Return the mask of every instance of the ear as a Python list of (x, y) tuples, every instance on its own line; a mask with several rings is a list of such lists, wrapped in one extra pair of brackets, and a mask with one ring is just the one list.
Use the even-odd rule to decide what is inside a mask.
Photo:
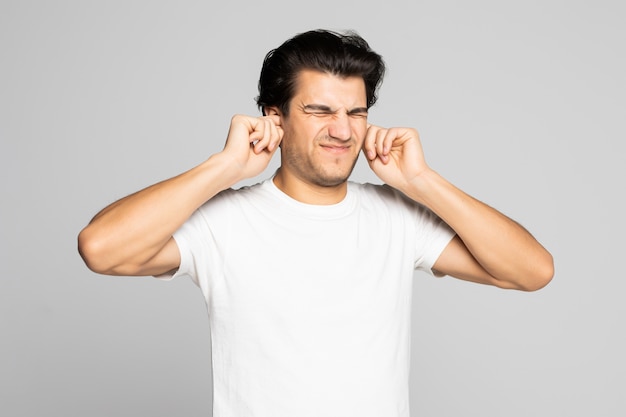
[(277, 106), (267, 106), (263, 108), (264, 115), (269, 116), (277, 115), (278, 117), (282, 116), (282, 112), (280, 110)]

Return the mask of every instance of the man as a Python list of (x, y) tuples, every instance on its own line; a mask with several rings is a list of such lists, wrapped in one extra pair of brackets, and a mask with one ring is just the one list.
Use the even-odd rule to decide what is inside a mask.
[[(79, 250), (88, 266), (95, 272), (116, 275), (190, 276), (202, 289), (210, 316), (214, 385), (214, 416), (226, 416), (409, 416), (408, 396), (411, 283), (415, 269), (509, 289), (536, 290), (549, 283), (554, 271), (551, 255), (520, 225), (454, 187), (426, 165), (417, 132), (410, 128), (384, 128), (368, 124), (367, 117), (384, 72), (383, 61), (360, 36), (319, 30), (299, 34), (268, 54), (261, 73), (258, 102), (264, 117), (233, 116), (224, 149), (193, 169), (120, 200), (101, 211), (79, 235)], [(359, 184), (347, 181), (361, 150), (384, 185)], [(270, 179), (248, 188), (230, 189), (237, 182), (260, 174), (280, 146), (281, 166)]]

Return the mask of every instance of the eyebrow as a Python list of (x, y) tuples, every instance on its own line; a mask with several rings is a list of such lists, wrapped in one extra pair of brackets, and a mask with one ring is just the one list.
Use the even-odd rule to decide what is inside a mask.
[[(318, 111), (331, 113), (335, 113), (339, 110), (332, 110), (329, 106), (322, 104), (307, 104), (302, 106), (302, 108), (305, 112), (308, 111), (314, 111), (312, 112)], [(353, 114), (368, 113), (368, 107), (357, 107), (347, 111), (348, 116), (349, 115)]]

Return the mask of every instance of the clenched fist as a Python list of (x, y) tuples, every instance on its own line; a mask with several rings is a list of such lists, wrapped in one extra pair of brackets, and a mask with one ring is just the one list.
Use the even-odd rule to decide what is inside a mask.
[(229, 156), (233, 162), (232, 169), (239, 169), (238, 176), (242, 179), (253, 177), (261, 173), (268, 165), (283, 137), (283, 130), (280, 125), (280, 118), (276, 116), (253, 117), (242, 115), (236, 115), (232, 118), (226, 143), (222, 153)]

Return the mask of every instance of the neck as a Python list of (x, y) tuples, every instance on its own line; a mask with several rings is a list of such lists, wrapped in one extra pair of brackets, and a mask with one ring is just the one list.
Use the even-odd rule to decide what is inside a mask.
[(274, 184), (284, 193), (290, 197), (302, 203), (314, 205), (330, 205), (339, 203), (345, 198), (347, 191), (347, 182), (345, 181), (335, 186), (320, 186), (300, 179), (293, 175), (289, 175), (280, 167), (273, 179)]

